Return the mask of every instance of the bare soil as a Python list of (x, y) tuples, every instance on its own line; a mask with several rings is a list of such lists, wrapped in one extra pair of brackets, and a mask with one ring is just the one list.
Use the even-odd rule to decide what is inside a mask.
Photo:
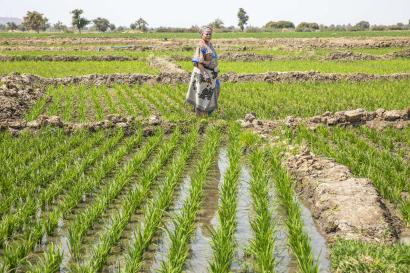
[(287, 165), (291, 172), (297, 178), (296, 188), (300, 193), (301, 197), (307, 201), (309, 205), (316, 222), (321, 230), (326, 236), (330, 243), (338, 239), (358, 240), (366, 242), (391, 243), (396, 241), (400, 231), (396, 230), (397, 224), (391, 224), (395, 220), (384, 204), (370, 180), (366, 178), (358, 178), (353, 176), (347, 167), (339, 164), (332, 160), (314, 155), (306, 148), (295, 155), (287, 155)]

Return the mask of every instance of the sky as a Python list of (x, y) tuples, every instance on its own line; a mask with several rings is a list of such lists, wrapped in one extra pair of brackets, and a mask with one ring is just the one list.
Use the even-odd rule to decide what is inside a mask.
[(225, 26), (237, 25), (237, 13), (239, 8), (244, 8), (249, 16), (248, 25), (259, 27), (272, 20), (289, 20), (297, 24), (304, 21), (328, 25), (333, 24), (354, 24), (362, 20), (368, 21), (372, 24), (395, 24), (399, 22), (408, 23), (410, 19), (410, 0), (280, 0), (240, 0), (236, 1), (228, 0), (205, 0), (201, 1), (189, 0), (148, 0), (142, 1), (136, 0), (29, 0), (0, 0), (0, 17), (15, 17), (22, 18), (28, 10), (36, 10), (45, 15), (52, 24), (60, 20), (65, 24), (70, 25), (71, 19), (70, 11), (76, 8), (84, 9), (84, 16), (88, 19), (94, 19), (98, 17), (103, 17), (108, 19), (117, 26), (128, 26), (140, 17), (144, 18), (148, 22), (150, 27), (168, 26), (177, 27), (189, 27), (193, 25), (204, 25), (218, 18), (222, 20)]

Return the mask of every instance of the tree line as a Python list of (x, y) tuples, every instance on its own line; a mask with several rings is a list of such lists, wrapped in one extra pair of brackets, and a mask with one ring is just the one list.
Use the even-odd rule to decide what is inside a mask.
[[(13, 22), (8, 23), (5, 25), (0, 25), (0, 31), (8, 30), (15, 31), (15, 30), (24, 31), (31, 30), (37, 32), (49, 30), (54, 31), (60, 31), (69, 32), (75, 30), (81, 33), (82, 30), (93, 30), (101, 32), (111, 31), (138, 30), (144, 32), (148, 31), (163, 32), (195, 32), (199, 30), (199, 27), (195, 25), (188, 28), (160, 27), (156, 28), (148, 28), (149, 25), (142, 17), (129, 25), (129, 27), (123, 26), (117, 27), (107, 19), (101, 17), (91, 20), (84, 17), (82, 9), (74, 9), (69, 13), (72, 15), (71, 28), (59, 21), (51, 26), (48, 20), (43, 14), (36, 11), (29, 11), (23, 18), (23, 22), (19, 25)], [(290, 31), (303, 32), (326, 31), (362, 31), (373, 30), (377, 31), (384, 30), (410, 30), (410, 19), (408, 24), (400, 23), (393, 25), (372, 25), (367, 21), (361, 21), (355, 24), (339, 25), (332, 24), (328, 26), (312, 22), (302, 22), (297, 25), (290, 21), (284, 20), (274, 21), (270, 21), (261, 27), (248, 26), (249, 15), (243, 8), (239, 8), (237, 15), (238, 21), (237, 27), (233, 26), (226, 27), (221, 19), (218, 18), (208, 24), (218, 31), (223, 32), (245, 31), (250, 32), (275, 31)], [(90, 27), (86, 27), (92, 23), (94, 24)]]

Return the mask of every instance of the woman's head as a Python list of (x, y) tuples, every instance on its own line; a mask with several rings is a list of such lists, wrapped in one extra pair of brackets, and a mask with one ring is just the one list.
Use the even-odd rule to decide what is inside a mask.
[(201, 35), (201, 38), (205, 41), (207, 42), (211, 40), (212, 36), (213, 29), (209, 26), (204, 26), (203, 27), (202, 26), (200, 31)]

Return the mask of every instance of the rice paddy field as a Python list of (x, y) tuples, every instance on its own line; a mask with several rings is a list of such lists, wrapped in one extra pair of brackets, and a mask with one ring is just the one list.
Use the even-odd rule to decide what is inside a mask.
[[(197, 42), (196, 34), (40, 34), (0, 33), (0, 99), (1, 105), (0, 157), (0, 272), (257, 272), (410, 272), (410, 126), (393, 126), (380, 129), (361, 123), (354, 126), (332, 126), (322, 124), (313, 129), (304, 123), (289, 125), (289, 120), (305, 120), (319, 115), (362, 108), (375, 113), (381, 109), (406, 111), (409, 120), (410, 96), (410, 77), (402, 76), (410, 73), (410, 32), (386, 32), (318, 33), (217, 33), (213, 41), (220, 57), (220, 73), (246, 75), (270, 72), (317, 72), (321, 74), (362, 75), (361, 80), (324, 80), (295, 78), (290, 81), (222, 80), (218, 110), (209, 116), (197, 117), (185, 100), (188, 81), (170, 82), (160, 81), (162, 73), (174, 73), (150, 62), (156, 56), (189, 73), (192, 68), (190, 59)], [(131, 84), (123, 80), (88, 82), (74, 79), (91, 74), (103, 76), (143, 74), (148, 80)], [(339, 213), (348, 202), (361, 208), (361, 203), (374, 202), (370, 222), (360, 221), (359, 211), (353, 210), (342, 218)], [(266, 134), (243, 125), (243, 118), (251, 112), (257, 119), (275, 124)], [(341, 181), (339, 174), (360, 179), (355, 185), (365, 185), (368, 190), (335, 188)], [(333, 161), (332, 169), (327, 173), (324, 165), (301, 169), (306, 162), (320, 162), (325, 158)], [(12, 83), (15, 72), (40, 76), (39, 80)], [(112, 122), (113, 117), (124, 119), (123, 126), (101, 126)], [(25, 98), (37, 89), (40, 94), (26, 105)], [(57, 118), (59, 123), (40, 124), (45, 117)], [(292, 158), (301, 153), (304, 160), (292, 165)], [(20, 98), (15, 107), (4, 98)], [(353, 204), (348, 197), (354, 193), (361, 197)], [(328, 199), (324, 198), (340, 191), (344, 194)], [(319, 183), (330, 179), (328, 189)], [(380, 232), (378, 224), (386, 224)], [(341, 58), (329, 58), (337, 53)], [(39, 122), (39, 126), (27, 126)]]

